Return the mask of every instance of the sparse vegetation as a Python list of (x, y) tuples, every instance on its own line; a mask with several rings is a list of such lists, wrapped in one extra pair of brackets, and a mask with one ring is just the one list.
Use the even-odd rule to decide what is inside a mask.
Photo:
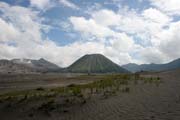
[(130, 88), (128, 87), (126, 87), (122, 89), (122, 93), (123, 92), (127, 93), (130, 92)]
[(161, 83), (160, 78), (161, 77), (145, 77), (147, 78), (143, 77), (145, 78), (141, 78), (144, 82), (145, 83), (153, 83), (157, 84)]
[(43, 91), (45, 89), (41, 87), (39, 87), (35, 90), (39, 91)]
[[(19, 99), (20, 102), (23, 101), (27, 100), (31, 98), (35, 98), (44, 97), (49, 98), (47, 97), (66, 96), (75, 96), (80, 97), (82, 98), (88, 94), (89, 95), (101, 93), (108, 95), (112, 95), (119, 91), (120, 90), (122, 90), (122, 92), (130, 92), (130, 90), (129, 83), (133, 83), (138, 84), (138, 80), (139, 81), (143, 80), (145, 84), (146, 83), (154, 83), (157, 85), (159, 85), (161, 81), (160, 82), (160, 77), (140, 77), (140, 75), (138, 74), (110, 74), (108, 75), (100, 75), (99, 80), (95, 81), (91, 83), (83, 84), (81, 85), (71, 84), (65, 87), (49, 88), (44, 89), (46, 88), (39, 87), (34, 90), (28, 90), (12, 92), (1, 95), (0, 96), (1, 101), (4, 99), (8, 100), (13, 99)], [(78, 78), (85, 78), (88, 76), (84, 75), (82, 76), (78, 76)], [(124, 86), (126, 87), (121, 87)], [(124, 89), (119, 89), (122, 88)]]
[(39, 106), (37, 109), (41, 111), (45, 114), (49, 116), (51, 116), (50, 112), (54, 110), (55, 108), (55, 104), (54, 100), (50, 100), (46, 102)]
[(70, 114), (72, 109), (72, 108), (85, 106), (85, 107), (95, 100), (102, 100), (106, 101), (109, 99), (117, 97), (122, 94), (122, 95), (127, 94), (131, 95), (131, 93), (134, 90), (133, 85), (136, 84), (143, 85), (142, 83), (150, 84), (154, 84), (158, 85), (162, 82), (161, 81), (159, 77), (145, 77), (141, 76), (138, 74), (94, 74), (88, 75), (82, 74), (84, 75), (79, 75), (75, 76), (65, 79), (66, 80), (74, 80), (79, 79), (77, 80), (85, 81), (89, 79), (93, 79), (93, 80), (79, 84), (73, 84), (76, 82), (73, 82), (66, 86), (58, 87), (44, 87), (42, 86), (28, 90), (16, 91), (3, 94), (0, 95), (0, 98), (1, 104), (6, 104), (5, 109), (9, 109), (7, 110), (13, 109), (20, 106), (23, 108), (21, 109), (27, 109), (21, 106), (27, 105), (28, 110), (27, 117), (32, 118), (34, 118), (40, 114), (42, 115), (46, 115), (47, 117), (51, 117), (55, 114), (53, 113), (64, 114)]

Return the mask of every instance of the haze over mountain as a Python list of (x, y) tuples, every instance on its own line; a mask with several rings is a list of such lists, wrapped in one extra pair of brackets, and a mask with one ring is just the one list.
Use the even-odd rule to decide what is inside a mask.
[(40, 60), (26, 59), (15, 59), (11, 60), (13, 63), (22, 64), (27, 66), (30, 67), (40, 70), (54, 70), (59, 69), (59, 65), (58, 67), (57, 65), (46, 60), (42, 58), (38, 59)]
[(42, 58), (38, 60), (26, 59), (20, 59), (4, 60), (0, 60), (0, 72), (3, 73), (26, 73), (39, 72), (43, 72), (54, 71), (59, 69), (61, 68), (56, 65)]
[(89, 54), (85, 55), (76, 61), (66, 69), (70, 72), (79, 73), (128, 73), (128, 71), (126, 69), (122, 68), (118, 65), (111, 61), (111, 60), (100, 54)]
[(147, 71), (164, 71), (169, 70), (176, 69), (180, 68), (180, 58), (178, 59), (177, 59), (165, 64), (152, 64), (154, 63), (150, 64), (145, 64), (139, 65), (134, 63), (130, 63), (122, 66), (124, 68), (132, 72)]
[(25, 66), (21, 64), (18, 64), (8, 60), (0, 60), (0, 73), (29, 73), (36, 72), (35, 69), (34, 69), (30, 67)]

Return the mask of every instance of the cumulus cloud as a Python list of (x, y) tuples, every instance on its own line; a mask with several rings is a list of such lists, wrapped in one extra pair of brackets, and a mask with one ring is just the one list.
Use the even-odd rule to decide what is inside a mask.
[(146, 18), (151, 20), (149, 21), (152, 21), (159, 24), (166, 25), (171, 21), (171, 18), (165, 14), (158, 10), (154, 8), (150, 8), (148, 9), (147, 9), (143, 11), (143, 16)]
[[(177, 48), (179, 41), (179, 37), (177, 32), (179, 28), (177, 23), (172, 24), (173, 18), (166, 14), (166, 11), (162, 12), (162, 11), (156, 8), (148, 8), (138, 13), (135, 10), (121, 9), (117, 12), (107, 9), (103, 9), (92, 11), (90, 14), (91, 18), (87, 19), (83, 17), (70, 17), (70, 21), (73, 25), (73, 29), (82, 33), (85, 33), (94, 35), (100, 40), (103, 36), (109, 43), (107, 49), (105, 53), (108, 55), (120, 64), (122, 64), (124, 60), (130, 62), (134, 61), (138, 62), (149, 63), (153, 62), (157, 63), (171, 60), (180, 57), (179, 52), (174, 52), (174, 48)], [(136, 59), (132, 56), (138, 56), (138, 59)], [(124, 59), (123, 61), (122, 55)]]
[[(39, 41), (41, 38), (41, 30), (43, 30), (43, 26), (41, 24), (41, 17), (40, 19), (37, 15), (38, 13), (30, 9), (18, 6), (9, 6), (8, 4), (4, 3), (0, 3), (0, 10), (2, 13), (1, 20), (1, 24), (2, 24), (6, 27), (4, 28), (1, 27), (2, 31), (1, 36), (5, 35), (7, 35), (3, 39), (4, 41), (13, 40), (20, 43), (20, 42), (22, 39), (22, 38), (26, 37), (26, 39), (30, 39), (33, 41)], [(12, 35), (13, 39), (9, 39)], [(8, 35), (5, 34), (10, 34)]]
[(174, 59), (179, 58), (180, 54), (180, 46), (179, 48), (180, 40), (180, 33), (179, 35), (180, 27), (180, 22), (178, 21), (179, 22), (174, 22), (170, 24), (169, 29), (167, 29), (163, 31), (160, 33), (159, 34), (158, 39), (162, 40), (159, 42), (161, 42), (158, 47), (159, 47), (159, 48), (165, 55), (171, 59)]
[[(136, 32), (141, 31), (145, 28), (143, 26), (144, 22), (140, 16), (133, 12), (125, 11), (123, 9), (123, 13), (122, 11), (115, 13), (114, 11), (107, 9), (100, 9), (102, 10), (95, 11), (91, 13), (91, 15), (95, 21), (99, 24), (103, 26), (114, 26), (116, 29), (124, 31), (131, 33), (135, 33)], [(135, 23), (137, 24), (134, 24)]]
[[(94, 36), (97, 38), (94, 40), (101, 42), (105, 45), (104, 55), (108, 56), (118, 63), (119, 64), (127, 63), (128, 62), (132, 62), (133, 60), (129, 53), (131, 53), (131, 51), (136, 51), (134, 50), (138, 45), (135, 44), (132, 38), (125, 33), (123, 32), (118, 32), (110, 28), (111, 25), (115, 25), (115, 23), (113, 22), (104, 20), (104, 22), (102, 23), (100, 23), (99, 19), (103, 19), (104, 17), (105, 16), (109, 18), (108, 14), (111, 14), (109, 15), (120, 17), (111, 11), (106, 10), (102, 10), (106, 15), (101, 14), (103, 18), (99, 18), (99, 17), (97, 14), (100, 14), (97, 12), (95, 13), (96, 15), (93, 15), (93, 17), (89, 19), (87, 19), (83, 17), (70, 17), (69, 19), (72, 24), (74, 30), (80, 32), (80, 34), (85, 35), (83, 34), (88, 34), (87, 38), (84, 39), (89, 39), (89, 36)], [(98, 16), (98, 19), (94, 16)], [(118, 22), (120, 22), (116, 20), (118, 19), (114, 19)]]
[[(65, 32), (73, 32), (79, 36), (80, 40), (73, 41), (73, 42), (63, 46), (58, 45), (47, 37), (43, 38), (43, 31), (48, 31), (50, 27), (43, 23), (44, 18), (40, 16), (42, 8), (43, 10), (49, 4), (50, 0), (31, 0), (31, 7), (27, 8), (18, 6), (12, 6), (6, 3), (0, 2), (0, 49), (0, 58), (5, 58), (9, 59), (14, 58), (27, 58), (38, 59), (42, 57), (55, 63), (63, 67), (69, 65), (84, 54), (97, 53), (101, 53), (120, 65), (131, 62), (144, 63), (160, 63), (175, 59), (180, 57), (180, 50), (178, 45), (180, 44), (180, 35), (178, 34), (180, 30), (180, 21), (174, 21), (173, 15), (177, 15), (178, 6), (166, 6), (164, 1), (161, 6), (154, 0), (150, 0), (152, 5), (156, 7), (151, 7), (138, 12), (136, 10), (119, 8), (119, 10), (115, 11), (104, 8), (95, 9), (87, 13), (88, 17), (82, 16), (70, 16), (66, 22), (60, 24), (65, 29), (69, 29)], [(72, 9), (79, 9), (79, 7), (73, 3), (67, 0), (59, 0), (60, 3)], [(41, 10), (34, 10), (32, 6), (36, 7)], [(175, 8), (177, 9), (170, 9), (170, 7)]]
[(98, 42), (75, 42), (65, 46), (59, 46), (54, 42), (48, 39), (49, 38), (43, 39), (42, 36), (42, 31), (44, 28), (44, 24), (42, 24), (41, 18), (37, 15), (40, 14), (36, 11), (32, 11), (31, 9), (18, 6), (11, 6), (5, 3), (0, 2), (0, 10), (2, 13), (2, 15), (0, 19), (0, 25), (4, 27), (0, 27), (0, 59), (25, 58), (37, 59), (41, 58), (41, 57), (51, 61), (61, 66), (65, 66), (69, 65), (82, 55), (90, 53), (103, 53), (104, 49), (104, 44), (102, 44)]
[(144, 48), (141, 49), (141, 51), (139, 51), (139, 57), (140, 57), (142, 61), (147, 61), (144, 63), (157, 63), (155, 64), (159, 63), (163, 63), (168, 61), (166, 60), (170, 60), (168, 59), (167, 58), (164, 53), (159, 50), (159, 49), (155, 47), (149, 47), (151, 46)]
[(3, 42), (7, 42), (7, 41), (15, 39), (19, 34), (19, 33), (14, 27), (11, 23), (7, 23), (2, 19), (0, 17), (0, 27), (1, 25), (0, 30), (0, 41)]
[(160, 10), (165, 12), (170, 15), (180, 15), (180, 1), (178, 0), (169, 0), (171, 1), (165, 0), (148, 0), (152, 3), (151, 4), (160, 9)]
[(101, 9), (103, 10), (96, 11), (95, 10), (92, 14), (93, 19), (99, 24), (105, 26), (109, 26), (118, 25), (120, 20), (121, 20), (121, 16), (110, 10), (106, 9)]
[(98, 24), (92, 19), (86, 19), (83, 17), (70, 17), (70, 22), (72, 23), (74, 30), (76, 30), (83, 33), (87, 33), (98, 36), (99, 37), (107, 37), (112, 35), (113, 34), (115, 33), (108, 28), (103, 26), (102, 26)]

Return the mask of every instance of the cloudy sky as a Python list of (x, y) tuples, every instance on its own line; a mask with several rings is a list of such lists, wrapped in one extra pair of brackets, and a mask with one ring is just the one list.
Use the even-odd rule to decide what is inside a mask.
[(164, 63), (180, 57), (180, 0), (0, 0), (0, 59), (27, 58), (35, 59), (44, 58), (61, 66), (64, 67), (69, 65), (77, 59), (85, 54), (98, 53), (103, 54), (115, 62), (120, 65), (132, 62), (135, 63)]

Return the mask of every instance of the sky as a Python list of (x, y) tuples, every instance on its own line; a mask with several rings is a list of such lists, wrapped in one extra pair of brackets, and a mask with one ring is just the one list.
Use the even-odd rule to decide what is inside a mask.
[(113, 61), (120, 65), (131, 63), (143, 64), (146, 63), (164, 63), (180, 58), (180, 33), (179, 35), (180, 27), (180, 0), (0, 0), (0, 59), (26, 58), (35, 59), (44, 58), (62, 67), (68, 66), (80, 57), (86, 54), (90, 54), (99, 53), (104, 55)]

